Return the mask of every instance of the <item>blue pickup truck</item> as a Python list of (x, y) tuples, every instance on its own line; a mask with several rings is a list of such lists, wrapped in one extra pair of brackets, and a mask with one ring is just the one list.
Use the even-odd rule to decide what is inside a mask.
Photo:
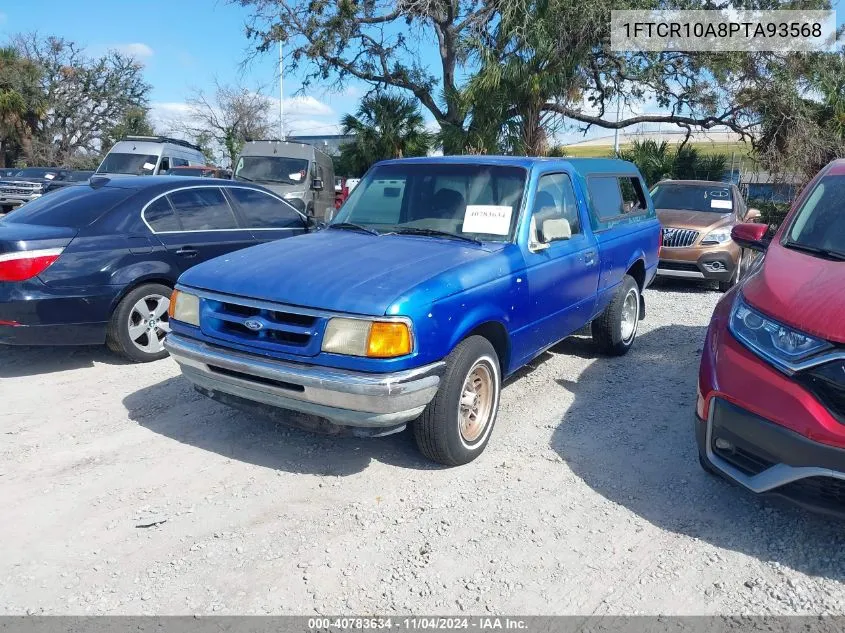
[(630, 350), (645, 310), (642, 292), (655, 277), (661, 229), (645, 185), (635, 165), (620, 160), (461, 156), (385, 161), (371, 168), (331, 223), (322, 230), (236, 252), (196, 266), (182, 275), (170, 303), (171, 331), (164, 344), (196, 389), (222, 402), (254, 412), (286, 410), (305, 413), (360, 435), (386, 435), (411, 425), (420, 450), (430, 459), (450, 466), (470, 462), (486, 448), (496, 418), (503, 380), (560, 340), (589, 324), (599, 349), (617, 356)]

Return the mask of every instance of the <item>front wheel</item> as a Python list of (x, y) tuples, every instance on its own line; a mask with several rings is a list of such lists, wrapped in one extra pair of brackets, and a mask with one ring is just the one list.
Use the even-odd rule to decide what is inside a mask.
[(592, 337), (594, 341), (604, 353), (616, 356), (624, 355), (633, 345), (638, 329), (640, 310), (640, 291), (637, 283), (630, 275), (625, 275), (611, 302), (602, 314), (591, 323)]
[(168, 314), (169, 298), (172, 291), (169, 287), (159, 284), (145, 284), (129, 292), (120, 302), (114, 311), (108, 325), (106, 341), (109, 349), (134, 362), (148, 362), (165, 358), (167, 353), (163, 346), (164, 337), (170, 330)]
[(501, 379), (498, 355), (492, 345), (485, 337), (471, 336), (460, 343), (446, 359), (446, 369), (438, 391), (421, 416), (413, 424), (415, 440), (421, 452), (430, 459), (448, 466), (462, 465), (471, 462), (482, 453), (488, 442), (496, 419), (501, 389)]

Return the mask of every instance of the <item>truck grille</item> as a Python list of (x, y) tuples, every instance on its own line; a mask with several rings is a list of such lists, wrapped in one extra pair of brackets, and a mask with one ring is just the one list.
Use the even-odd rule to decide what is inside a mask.
[(688, 247), (695, 243), (700, 233), (696, 230), (667, 227), (662, 230), (662, 246), (669, 248)]
[(321, 341), (327, 319), (312, 313), (306, 313), (289, 306), (267, 304), (256, 302), (255, 304), (241, 303), (236, 300), (221, 300), (202, 298), (201, 329), (206, 335), (244, 346), (311, 356), (319, 353)]
[(835, 361), (811, 368), (796, 375), (797, 380), (812, 393), (841, 423), (845, 424), (845, 361)]
[(4, 194), (15, 195), (28, 195), (33, 193), (33, 189), (20, 188), (14, 187), (0, 187), (0, 193)]

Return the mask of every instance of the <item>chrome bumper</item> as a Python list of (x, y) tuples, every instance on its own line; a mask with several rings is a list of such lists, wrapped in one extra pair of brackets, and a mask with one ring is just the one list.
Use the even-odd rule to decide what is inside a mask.
[(674, 270), (673, 269), (657, 268), (657, 276), (664, 277), (691, 279), (705, 279), (705, 275), (698, 271)]
[(445, 365), (443, 361), (410, 370), (385, 374), (374, 374), (275, 360), (208, 344), (170, 333), (165, 340), (165, 348), (180, 366), (186, 378), (199, 387), (212, 393), (223, 393), (263, 405), (315, 415), (345, 426), (374, 428), (395, 426), (417, 418), (436, 394)]

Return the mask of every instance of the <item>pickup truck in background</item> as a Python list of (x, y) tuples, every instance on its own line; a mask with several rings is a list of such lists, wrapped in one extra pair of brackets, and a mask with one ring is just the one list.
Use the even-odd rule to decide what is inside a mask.
[[(255, 412), (289, 410), (312, 415), (361, 435), (385, 435), (412, 425), (418, 446), (428, 458), (449, 466), (469, 463), (484, 450), (495, 422), (503, 380), (554, 344), (589, 324), (599, 349), (620, 356), (632, 347), (645, 309), (642, 293), (656, 275), (661, 229), (643, 179), (634, 164), (612, 159), (546, 159), (515, 157), (454, 157), (391, 160), (374, 165), (354, 190), (334, 220), (321, 231), (247, 249), (196, 266), (181, 276), (170, 304), (171, 330), (164, 344), (198, 390), (225, 403)], [(288, 416), (285, 420), (302, 424), (309, 416)]]

